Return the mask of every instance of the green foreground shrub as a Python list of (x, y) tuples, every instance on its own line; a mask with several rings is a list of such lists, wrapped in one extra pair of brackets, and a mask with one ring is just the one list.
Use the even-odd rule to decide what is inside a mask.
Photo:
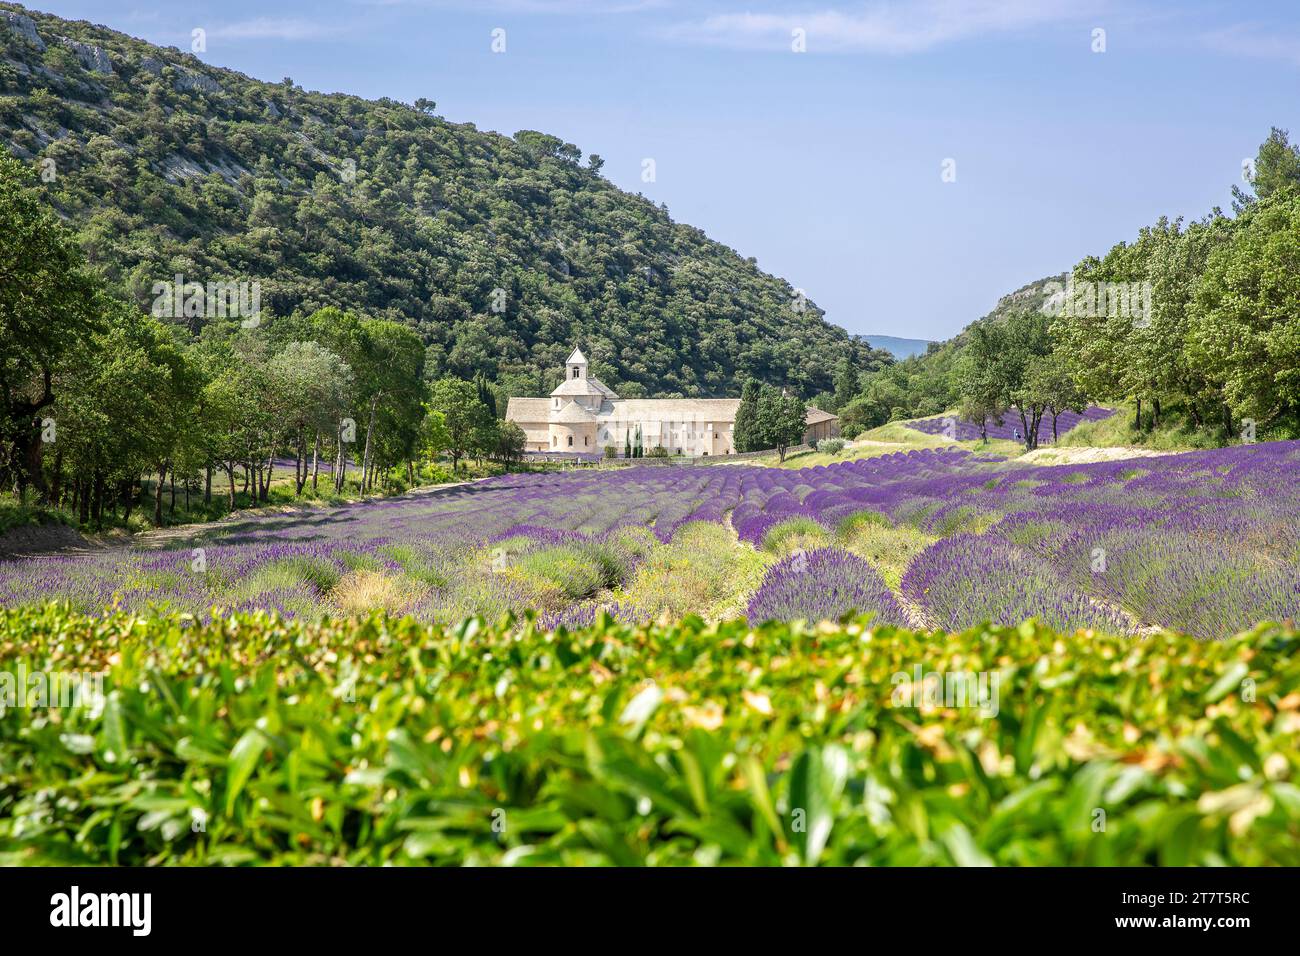
[[(11, 694), (0, 716), (0, 863), (13, 864), (819, 864), (1300, 864), (1300, 758), (1300, 633), (1274, 625), (1219, 643), (1161, 633), (1141, 640), (1053, 633), (1034, 624), (933, 635), (852, 623), (812, 628), (701, 623), (624, 627), (608, 620), (578, 633), (538, 633), (530, 621), (466, 622), (450, 630), (376, 616), (352, 623), (298, 624), (256, 614), (202, 625), (187, 619), (114, 617), (97, 621), (54, 609), (0, 612), (0, 672), (104, 671), (103, 696), (61, 709), (19, 706)], [(996, 707), (932, 706), (897, 694), (920, 667), (923, 672), (983, 671), (998, 678)]]

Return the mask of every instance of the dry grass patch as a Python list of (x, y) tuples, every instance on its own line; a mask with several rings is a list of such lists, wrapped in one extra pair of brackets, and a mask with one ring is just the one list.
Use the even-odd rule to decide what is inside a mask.
[(405, 614), (420, 600), (428, 594), (429, 588), (409, 578), (371, 570), (358, 569), (345, 574), (331, 590), (328, 596), (329, 603), (347, 615), (365, 615), (381, 609), (391, 614)]
[(880, 574), (891, 589), (897, 590), (903, 575), (911, 561), (939, 538), (908, 525), (894, 525), (884, 516), (874, 512), (864, 512), (846, 519), (837, 530), (837, 537), (846, 548), (868, 561)]
[(671, 541), (652, 552), (638, 569), (624, 591), (613, 596), (621, 603), (629, 604), (649, 617), (656, 618), (667, 612), (672, 619), (695, 613), (707, 620), (718, 620), (743, 615), (749, 598), (761, 583), (768, 563), (765, 557), (749, 545), (739, 542), (734, 532), (724, 526), (703, 522), (694, 522), (678, 530)]

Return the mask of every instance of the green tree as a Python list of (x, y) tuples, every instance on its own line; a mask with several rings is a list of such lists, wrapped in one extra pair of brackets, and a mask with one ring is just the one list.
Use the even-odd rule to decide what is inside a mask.
[(524, 457), (526, 445), (526, 433), (516, 422), (502, 421), (497, 429), (497, 443), (495, 451), (495, 455), (499, 460), (507, 463), (518, 462)]
[(1258, 200), (1265, 200), (1276, 197), (1286, 198), (1300, 193), (1300, 148), (1289, 143), (1288, 131), (1273, 127), (1267, 139), (1260, 146), (1254, 164), (1254, 173), (1249, 182), (1254, 195), (1247, 193), (1238, 186), (1233, 186), (1234, 210), (1241, 213)]
[(1188, 340), (1191, 364), (1207, 377), (1221, 383), (1226, 404), (1233, 417), (1254, 419), (1260, 426), (1276, 422), (1294, 426), (1300, 419), (1300, 267), (1300, 197), (1261, 202), (1235, 231), (1229, 243), (1211, 253), (1205, 273), (1198, 286), (1190, 312)]
[(1052, 437), (1054, 444), (1059, 440), (1058, 425), (1059, 414), (1067, 410), (1082, 413), (1087, 405), (1087, 396), (1079, 387), (1064, 356), (1056, 353), (1045, 356), (1037, 356), (1032, 360), (1027, 374), (1026, 391), (1045, 406), (1052, 419)]
[(0, 458), (0, 480), (24, 493), (33, 485), (43, 500), (49, 500), (43, 472), (42, 411), (55, 402), (54, 379), (61, 362), (78, 343), (88, 341), (102, 325), (101, 313), (105, 307), (97, 285), (85, 268), (70, 232), (59, 223), (58, 218), (40, 199), (31, 168), (8, 156), (0, 156), (0, 443), (5, 453)]
[(733, 440), (737, 451), (743, 453), (759, 450), (763, 447), (758, 429), (758, 409), (761, 386), (757, 379), (749, 378), (744, 384), (740, 403), (737, 410), (734, 422)]
[(442, 412), (432, 408), (426, 408), (426, 413), (422, 421), (419, 440), (419, 449), (426, 460), (433, 464), (437, 463), (443, 453), (450, 448), (450, 437), (446, 424), (446, 419)]
[(807, 430), (807, 410), (805, 404), (798, 396), (769, 385), (761, 387), (758, 398), (755, 428), (755, 436), (761, 448), (773, 448), (777, 450), (780, 461), (784, 462), (788, 448), (802, 442)]
[(459, 460), (467, 454), (473, 452), (476, 433), (491, 416), (486, 407), (479, 401), (476, 389), (472, 383), (458, 378), (443, 378), (435, 384), (431, 394), (430, 407), (442, 415), (447, 435), (447, 450), (452, 456), (453, 470), (457, 470)]
[[(353, 385), (352, 369), (337, 355), (318, 342), (290, 342), (272, 361), (269, 374), (279, 397), (278, 404), (282, 422), (296, 454), (295, 477), (295, 493), (300, 494), (318, 462), (321, 433), (329, 431), (347, 409)], [(307, 444), (309, 435), (313, 442), (313, 465), (309, 468), (307, 460)]]
[(993, 323), (981, 323), (971, 328), (967, 346), (955, 365), (955, 375), (960, 393), (959, 412), (962, 418), (980, 425), (981, 439), (987, 441), (987, 423), (990, 418), (997, 424), (1002, 424), (1011, 400), (1004, 367), (998, 362), (1003, 348), (1004, 333), (1001, 326)]
[(859, 375), (849, 358), (845, 357), (839, 363), (834, 379), (833, 401), (825, 410), (832, 412), (837, 412), (849, 403), (861, 390)]

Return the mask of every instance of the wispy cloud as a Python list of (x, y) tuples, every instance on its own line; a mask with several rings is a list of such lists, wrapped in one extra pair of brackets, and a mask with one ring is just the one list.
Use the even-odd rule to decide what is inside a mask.
[(901, 54), (920, 52), (949, 42), (1080, 18), (1089, 13), (1089, 4), (1064, 0), (917, 0), (911, 3), (874, 1), (865, 3), (797, 12), (721, 13), (677, 24), (666, 30), (668, 36), (681, 41), (742, 49), (789, 50), (794, 30), (803, 30), (809, 52), (854, 52)]
[(1300, 36), (1293, 32), (1286, 32), (1253, 23), (1242, 23), (1206, 34), (1203, 39), (1207, 46), (1222, 53), (1253, 58), (1280, 60), (1300, 67)]
[(322, 39), (338, 35), (343, 30), (341, 26), (321, 21), (297, 18), (275, 18), (262, 17), (230, 23), (213, 25), (207, 32), (210, 38), (241, 40), (273, 40), (296, 41)]

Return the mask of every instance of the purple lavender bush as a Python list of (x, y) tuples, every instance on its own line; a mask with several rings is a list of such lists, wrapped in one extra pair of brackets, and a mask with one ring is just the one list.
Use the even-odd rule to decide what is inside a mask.
[(1135, 623), (1119, 609), (1106, 607), (1072, 586), (1066, 577), (1042, 561), (997, 537), (961, 534), (937, 542), (913, 561), (900, 583), (904, 596), (923, 608), (937, 625), (948, 630), (963, 630), (989, 621), (1010, 626), (1033, 617), (1058, 630), (1094, 629), (1112, 633), (1132, 633)]
[[(11, 607), (62, 601), (91, 614), (114, 608), (141, 613), (164, 609), (206, 617), (238, 607), (274, 607), (296, 616), (350, 613), (373, 593), (423, 619), (449, 621), (465, 614), (521, 613), (543, 591), (551, 605), (567, 600), (577, 607), (616, 600), (591, 592), (626, 587), (655, 549), (674, 547), (681, 528), (699, 521), (734, 530), (740, 546), (760, 547), (769, 530), (792, 521), (835, 542), (846, 519), (869, 510), (888, 524), (942, 540), (913, 559), (904, 577), (904, 596), (945, 627), (1034, 615), (1064, 627), (1129, 629), (1164, 626), (1207, 637), (1225, 635), (1264, 620), (1300, 617), (1300, 442), (1273, 442), (1129, 460), (1043, 467), (977, 456), (949, 446), (842, 462), (795, 471), (728, 464), (694, 468), (634, 467), (511, 474), (466, 485), (351, 505), (238, 519), (181, 546), (160, 550), (137, 547), (0, 562), (0, 605)], [(790, 603), (790, 614), (822, 614), (810, 595)], [(869, 596), (886, 596), (859, 582)]]
[(899, 625), (907, 624), (905, 614), (887, 585), (871, 565), (856, 555), (842, 549), (831, 547), (806, 552), (796, 551), (770, 568), (761, 586), (749, 604), (747, 616), (751, 623), (760, 623), (770, 620), (838, 620), (848, 614), (872, 612), (878, 622)]

